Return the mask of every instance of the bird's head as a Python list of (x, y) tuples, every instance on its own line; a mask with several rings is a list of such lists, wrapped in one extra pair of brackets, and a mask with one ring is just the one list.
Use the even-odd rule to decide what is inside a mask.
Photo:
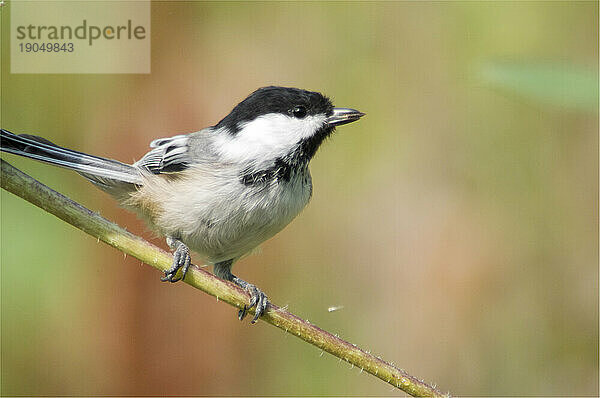
[(347, 108), (335, 108), (329, 99), (320, 93), (294, 88), (271, 86), (258, 89), (241, 102), (224, 118), (215, 127), (215, 131), (219, 136), (219, 150), (223, 156), (234, 162), (253, 161), (265, 161), (295, 157), (297, 161), (308, 162), (314, 155), (323, 140), (329, 136), (337, 126), (358, 120), (364, 114), (356, 110)]

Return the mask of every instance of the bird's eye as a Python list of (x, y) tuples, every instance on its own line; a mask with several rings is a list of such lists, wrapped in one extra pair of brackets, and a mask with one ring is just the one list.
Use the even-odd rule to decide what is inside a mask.
[(307, 112), (306, 107), (302, 106), (303, 105), (300, 105), (296, 106), (292, 109), (290, 111), (294, 117), (299, 118), (303, 118), (306, 116)]

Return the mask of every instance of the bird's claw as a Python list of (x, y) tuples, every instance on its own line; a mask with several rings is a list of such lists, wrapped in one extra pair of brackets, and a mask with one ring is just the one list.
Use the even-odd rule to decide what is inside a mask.
[[(172, 238), (167, 240), (170, 247), (174, 249), (173, 256), (173, 264), (171, 268), (164, 271), (165, 275), (164, 277), (161, 277), (161, 281), (166, 281), (174, 283), (185, 278), (185, 276), (191, 264), (191, 259), (190, 252), (187, 246), (180, 241)], [(176, 276), (179, 269), (182, 269), (181, 276), (177, 277)]]
[(240, 278), (235, 278), (234, 283), (241, 287), (245, 290), (250, 294), (250, 300), (249, 305), (245, 305), (238, 313), (238, 319), (243, 320), (247, 314), (248, 310), (255, 308), (255, 314), (251, 322), (253, 325), (257, 321), (259, 317), (263, 315), (269, 303), (268, 299), (265, 293), (263, 292), (254, 285), (248, 283), (239, 279)]

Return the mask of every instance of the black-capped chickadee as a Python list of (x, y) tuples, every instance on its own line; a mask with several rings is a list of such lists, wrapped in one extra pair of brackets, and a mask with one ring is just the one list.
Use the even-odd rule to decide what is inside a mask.
[(94, 184), (117, 199), (121, 205), (134, 211), (149, 224), (152, 229), (165, 237), (174, 254), (173, 266), (164, 274), (163, 281), (175, 282), (184, 278), (191, 263), (190, 250), (196, 252), (214, 266), (215, 275), (239, 286), (250, 293), (250, 303), (237, 313), (242, 320), (249, 308), (256, 307), (253, 323), (262, 315), (268, 304), (267, 296), (255, 286), (231, 274), (232, 263), (277, 233), (293, 220), (307, 204), (312, 194), (312, 183), (308, 165), (320, 145), (337, 126), (358, 120), (364, 114), (354, 109), (334, 108), (330, 100), (322, 94), (299, 89), (271, 86), (258, 89), (241, 102), (224, 118), (214, 126), (189, 134), (154, 140), (150, 143), (151, 150), (138, 161), (131, 165), (60, 147), (43, 138), (26, 134), (16, 135), (1, 129), (1, 150), (75, 170)]

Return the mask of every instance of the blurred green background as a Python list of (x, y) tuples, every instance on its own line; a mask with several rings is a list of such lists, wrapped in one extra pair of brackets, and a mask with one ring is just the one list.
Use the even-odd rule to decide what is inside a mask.
[[(450, 2), (214, 3), (210, 2), (153, 2), (151, 75), (26, 75), (9, 73), (9, 1), (0, 10), (2, 26), (1, 126), (14, 132), (40, 134), (64, 146), (129, 162), (141, 156), (152, 138), (195, 131), (216, 122), (255, 88), (274, 83), (326, 92), (338, 106), (352, 107), (368, 113), (360, 122), (343, 127), (323, 146), (312, 163), (314, 194), (311, 204), (291, 225), (233, 268), (240, 277), (258, 284), (275, 303), (457, 395), (598, 395), (598, 2)], [(404, 395), (386, 384), (264, 323), (238, 322), (235, 310), (183, 284), (160, 283), (160, 274), (2, 190), (1, 195), (1, 395)], [(161, 239), (152, 237), (142, 223), (74, 173), (3, 154), (9, 162), (92, 209), (165, 247)], [(337, 312), (327, 312), (329, 306), (345, 306)]]

